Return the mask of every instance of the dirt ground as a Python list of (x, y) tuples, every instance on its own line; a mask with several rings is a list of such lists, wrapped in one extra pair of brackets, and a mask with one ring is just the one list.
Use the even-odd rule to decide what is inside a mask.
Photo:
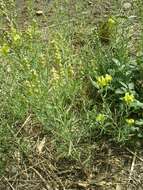
[(0, 189), (3, 190), (58, 190), (111, 190), (143, 190), (143, 151), (141, 150), (132, 152), (130, 149), (118, 147), (119, 146), (114, 147), (113, 144), (110, 144), (106, 142), (94, 146), (93, 148), (92, 159), (91, 164), (87, 165), (81, 161), (81, 162), (70, 159), (57, 158), (54, 155), (54, 151), (52, 148), (51, 142), (46, 142), (43, 152), (39, 155), (36, 149), (36, 144), (32, 151), (28, 156), (20, 155), (18, 151), (14, 153), (11, 159), (13, 161), (6, 167), (6, 174), (0, 180)]

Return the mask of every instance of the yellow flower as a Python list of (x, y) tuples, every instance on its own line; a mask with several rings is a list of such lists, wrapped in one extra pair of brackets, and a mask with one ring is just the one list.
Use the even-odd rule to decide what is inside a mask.
[(60, 50), (58, 42), (57, 42), (53, 40), (51, 43), (52, 47), (53, 45), (54, 54), (54, 58), (55, 62), (57, 65), (61, 65), (62, 59)]
[(112, 81), (112, 76), (107, 74), (105, 76), (106, 83), (107, 81), (108, 83)]
[(41, 54), (39, 57), (39, 62), (41, 65), (45, 65), (45, 59), (44, 54)]
[(53, 81), (58, 81), (60, 77), (58, 73), (54, 67), (52, 69), (52, 75), (53, 79), (52, 77)]
[(38, 75), (36, 71), (37, 70), (32, 69), (31, 72), (34, 77), (37, 77)]
[(74, 71), (72, 66), (70, 64), (68, 67), (68, 71), (69, 77), (73, 77), (74, 75)]
[(112, 76), (107, 74), (106, 73), (105, 77), (103, 76), (97, 77), (97, 82), (98, 86), (102, 88), (102, 87), (106, 86), (110, 85), (109, 84), (112, 80)]
[(113, 18), (109, 18), (108, 21), (108, 26), (110, 30), (112, 30), (116, 23), (116, 22)]
[(14, 42), (16, 42), (20, 40), (20, 35), (19, 34), (15, 34), (14, 36), (13, 34), (13, 38)]
[(31, 88), (31, 85), (29, 81), (27, 79), (25, 82), (25, 86), (29, 88)]
[(98, 87), (102, 87), (106, 86), (106, 81), (104, 77), (102, 76), (101, 76), (97, 78), (97, 84), (100, 86)]
[(6, 56), (9, 52), (10, 50), (9, 46), (6, 44), (5, 44), (1, 47), (1, 51), (2, 55)]
[(16, 43), (20, 41), (21, 37), (20, 38), (20, 33), (17, 32), (15, 28), (12, 28), (11, 31), (12, 31), (11, 36), (14, 43)]
[(96, 121), (101, 123), (105, 121), (105, 115), (103, 114), (98, 114), (96, 117)]
[(133, 125), (135, 122), (135, 120), (133, 119), (126, 119), (127, 124), (129, 125)]
[(55, 60), (56, 64), (61, 65), (61, 60), (62, 62), (61, 58), (61, 55), (59, 50), (57, 48), (55, 51)]
[(133, 103), (135, 99), (134, 95), (128, 92), (126, 92), (124, 98), (123, 96), (123, 101), (124, 99), (125, 103), (129, 105), (129, 104)]
[(26, 32), (26, 33), (29, 37), (31, 39), (34, 32), (33, 33), (33, 29), (32, 26), (29, 26)]
[(113, 18), (109, 18), (108, 20), (108, 24), (113, 25), (116, 23), (114, 19)]

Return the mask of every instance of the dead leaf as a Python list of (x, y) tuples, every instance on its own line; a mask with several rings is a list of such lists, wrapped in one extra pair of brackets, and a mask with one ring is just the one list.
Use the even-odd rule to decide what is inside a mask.
[(119, 184), (117, 184), (116, 189), (117, 190), (122, 190), (122, 186)]
[(89, 182), (88, 184), (85, 180), (85, 182), (79, 182), (76, 184), (80, 187), (87, 188), (89, 186)]
[(38, 142), (36, 146), (38, 153), (41, 154), (45, 144), (46, 140), (45, 136), (42, 140), (43, 141)]
[(21, 155), (19, 151), (17, 149), (14, 153), (14, 156), (18, 163), (20, 163), (21, 159)]

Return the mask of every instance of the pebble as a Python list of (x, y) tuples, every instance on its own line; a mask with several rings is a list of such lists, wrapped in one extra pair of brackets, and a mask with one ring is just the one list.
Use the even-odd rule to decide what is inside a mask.
[(37, 16), (43, 15), (43, 11), (42, 10), (38, 10), (36, 13)]
[(13, 165), (10, 169), (8, 168), (7, 167), (8, 172), (12, 171), (10, 172), (14, 175), (18, 172), (18, 168), (14, 166)]
[(132, 5), (130, 4), (132, 3), (127, 2), (123, 4), (123, 8), (126, 10), (130, 9)]

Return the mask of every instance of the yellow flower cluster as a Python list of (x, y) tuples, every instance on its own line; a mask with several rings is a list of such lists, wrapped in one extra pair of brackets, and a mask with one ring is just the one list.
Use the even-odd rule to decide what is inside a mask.
[(36, 70), (32, 69), (31, 72), (33, 77), (37, 77), (38, 75)]
[(40, 65), (45, 66), (46, 62), (44, 54), (40, 54), (39, 59), (39, 64), (42, 64)]
[(59, 51), (57, 49), (55, 52), (55, 58), (56, 64), (59, 64), (60, 66), (61, 62), (61, 55)]
[(12, 39), (15, 44), (19, 43), (21, 39), (20, 33), (17, 32), (15, 28), (12, 28), (12, 32), (11, 35)]
[(62, 60), (60, 50), (58, 46), (58, 43), (56, 41), (52, 41), (53, 48), (54, 52), (55, 63), (58, 65), (61, 65)]
[(127, 124), (129, 125), (133, 125), (135, 122), (135, 120), (133, 119), (126, 119)]
[(54, 67), (52, 69), (52, 79), (55, 83), (56, 82), (60, 79), (60, 77), (58, 73)]
[(27, 80), (25, 82), (25, 86), (29, 88), (31, 87), (31, 83)]
[(105, 120), (105, 115), (100, 113), (100, 115), (99, 113), (96, 117), (96, 121), (100, 123), (103, 123)]
[(20, 35), (19, 34), (15, 34), (13, 37), (14, 42), (16, 42), (20, 40)]
[(59, 66), (58, 68), (53, 67), (51, 70), (51, 80), (50, 80), (53, 86), (53, 87), (57, 87), (57, 85), (61, 87), (65, 85), (67, 83), (67, 79), (72, 79), (73, 75), (74, 77), (74, 72), (72, 67), (71, 65), (66, 68), (64, 66), (60, 65)]
[(26, 33), (31, 40), (34, 33), (34, 30), (32, 26), (29, 26), (27, 29)]
[(60, 66), (59, 71), (59, 73), (60, 77), (64, 79), (65, 77), (66, 72), (64, 67), (62, 66)]
[(114, 19), (113, 18), (109, 18), (108, 20), (108, 24), (111, 29), (116, 23)]
[(71, 79), (74, 75), (74, 71), (72, 65), (69, 65), (68, 68), (68, 74)]
[(111, 34), (113, 34), (114, 29), (115, 31), (116, 21), (111, 17), (110, 17), (107, 22), (108, 33), (109, 32)]
[(4, 56), (5, 56), (9, 53), (10, 49), (8, 45), (7, 44), (3, 44), (3, 45), (0, 50), (1, 54)]
[(109, 84), (112, 80), (112, 76), (108, 74), (104, 75), (106, 76), (101, 76), (97, 77), (97, 85), (101, 88), (102, 88), (109, 85)]
[(35, 93), (39, 93), (39, 84), (35, 84), (27, 80), (25, 82), (25, 86), (27, 90), (27, 92), (31, 95)]
[(128, 105), (129, 105), (134, 102), (135, 98), (134, 95), (128, 92), (126, 92), (124, 97), (123, 98), (124, 102)]

